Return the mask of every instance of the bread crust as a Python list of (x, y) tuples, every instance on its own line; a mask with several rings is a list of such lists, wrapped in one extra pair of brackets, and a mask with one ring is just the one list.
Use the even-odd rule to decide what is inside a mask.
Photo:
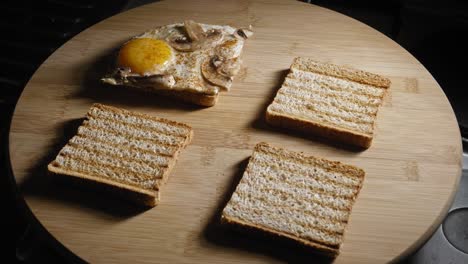
[(152, 207), (156, 206), (159, 202), (160, 198), (158, 190), (152, 191), (121, 183), (114, 181), (109, 180), (91, 175), (73, 171), (63, 169), (55, 167), (52, 163), (48, 165), (48, 171), (57, 176), (63, 177), (65, 176), (71, 178), (81, 184), (88, 184), (94, 185), (101, 189), (105, 189), (124, 197), (133, 202), (147, 206)]
[[(183, 127), (192, 130), (192, 127), (184, 123), (182, 123), (167, 119), (153, 116), (147, 114), (136, 112), (131, 111), (111, 106), (98, 103), (94, 103), (91, 107), (90, 109), (93, 108), (97, 108), (102, 110), (111, 112), (116, 113), (125, 113), (151, 120), (156, 121), (163, 122), (174, 125)], [(94, 116), (88, 112), (86, 115), (87, 118)]]
[(339, 249), (329, 246), (324, 245), (303, 239), (297, 237), (286, 233), (282, 233), (272, 229), (251, 223), (246, 222), (238, 219), (229, 217), (222, 215), (221, 220), (222, 223), (237, 226), (248, 229), (254, 229), (259, 230), (269, 235), (273, 236), (277, 236), (292, 240), (306, 246), (310, 247), (325, 255), (333, 257), (337, 256), (339, 253)]
[(349, 67), (327, 63), (319, 62), (309, 58), (296, 57), (293, 62), (291, 69), (297, 69), (305, 71), (315, 72), (316, 73), (348, 80), (364, 84), (366, 84), (383, 88), (390, 88), (391, 82), (389, 79), (379, 75)]
[(285, 115), (267, 110), (266, 115), (266, 122), (272, 125), (280, 127), (287, 128), (303, 132), (310, 133), (326, 138), (340, 141), (340, 142), (357, 146), (364, 148), (370, 148), (373, 138), (369, 135), (363, 134), (358, 133), (354, 131), (347, 130), (330, 125), (327, 125), (309, 120), (305, 120), (287, 115)]
[(213, 106), (217, 103), (219, 94), (212, 95), (206, 94), (196, 93), (187, 91), (171, 90), (167, 90), (160, 89), (156, 90), (153, 90), (154, 93), (160, 95), (168, 97), (176, 98), (182, 101), (202, 106), (209, 107)]

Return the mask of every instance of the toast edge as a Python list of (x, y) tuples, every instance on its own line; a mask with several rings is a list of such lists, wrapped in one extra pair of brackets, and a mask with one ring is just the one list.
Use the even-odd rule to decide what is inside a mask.
[(171, 174), (173, 169), (176, 165), (178, 161), (179, 157), (181, 151), (187, 147), (191, 142), (193, 138), (194, 134), (194, 132), (192, 128), (190, 128), (190, 131), (182, 145), (179, 148), (174, 154), (171, 158), (171, 161), (170, 161), (166, 170), (163, 175), (162, 179), (159, 185), (157, 186), (158, 188), (165, 184), (168, 180), (169, 179), (169, 175)]
[(391, 80), (383, 76), (366, 71), (361, 70), (346, 66), (329, 63), (321, 62), (305, 57), (296, 57), (293, 62), (290, 68), (291, 70), (295, 69), (308, 71), (316, 73), (352, 81), (359, 83), (376, 86), (382, 88), (389, 88), (391, 84)]
[[(360, 179), (361, 183), (365, 177), (365, 172), (363, 169), (353, 165), (341, 162), (342, 161), (333, 160), (311, 155), (301, 152), (290, 150), (280, 147), (271, 144), (266, 142), (260, 142), (255, 145), (254, 152), (267, 152), (262, 148), (267, 148), (284, 157), (285, 156), (301, 160), (304, 159), (312, 159), (326, 163), (330, 164), (336, 169), (343, 173), (347, 172), (355, 174), (354, 176)], [(349, 172), (352, 170), (354, 172)]]
[(103, 111), (106, 111), (114, 113), (123, 113), (142, 118), (147, 119), (158, 122), (165, 122), (165, 123), (177, 126), (186, 128), (192, 130), (192, 127), (184, 123), (179, 122), (172, 120), (158, 117), (143, 113), (133, 111), (125, 109), (99, 103), (93, 103), (91, 107), (89, 109), (86, 115), (86, 119), (91, 119), (89, 118), (93, 116), (91, 112), (92, 108), (97, 108)]
[(213, 106), (217, 103), (219, 94), (213, 95), (201, 94), (190, 92), (185, 91), (163, 90), (155, 90), (151, 92), (153, 92), (156, 94), (168, 97), (172, 97), (181, 100), (181, 101), (190, 103), (201, 106), (209, 107)]
[(343, 143), (349, 144), (361, 147), (366, 149), (370, 147), (372, 143), (373, 137), (368, 135), (355, 133), (356, 132), (349, 131), (336, 127), (313, 122), (292, 117), (273, 112), (268, 108), (266, 112), (266, 122), (270, 124), (270, 125), (293, 129), (299, 131), (304, 132), (308, 132), (313, 133), (322, 137), (334, 140), (338, 140)]
[[(206, 107), (210, 107), (215, 105), (217, 103), (219, 94), (212, 95), (192, 92), (181, 90), (156, 89), (145, 88), (133, 86), (121, 85), (116, 85), (122, 87), (125, 89), (134, 90), (138, 90), (143, 93), (147, 93), (155, 95), (159, 95), (170, 98), (174, 98), (184, 102)], [(105, 85), (116, 86), (110, 84)]]
[(65, 176), (70, 178), (79, 182), (90, 182), (95, 184), (101, 188), (106, 189), (111, 189), (111, 191), (130, 199), (132, 201), (146, 206), (153, 207), (159, 203), (160, 199), (158, 190), (151, 191), (132, 186), (109, 180), (73, 171), (63, 169), (53, 166), (50, 163), (47, 167), (49, 172), (55, 175)]
[(305, 240), (289, 234), (279, 232), (275, 230), (258, 225), (250, 223), (237, 219), (228, 217), (223, 214), (221, 216), (221, 223), (235, 226), (239, 226), (243, 228), (250, 229), (258, 230), (263, 232), (269, 235), (282, 237), (291, 240), (308, 247), (315, 249), (317, 253), (320, 253), (332, 257), (336, 257), (339, 253), (339, 248), (335, 248), (324, 245), (310, 241)]

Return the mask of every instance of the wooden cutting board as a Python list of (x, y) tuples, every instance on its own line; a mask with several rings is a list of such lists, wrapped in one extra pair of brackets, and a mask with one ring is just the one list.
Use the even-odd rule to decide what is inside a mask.
[[(33, 214), (50, 233), (67, 248), (86, 261), (118, 263), (140, 262), (163, 263), (260, 263), (315, 261), (315, 256), (291, 246), (285, 247), (273, 239), (252, 237), (228, 230), (218, 225), (219, 213), (241, 175), (254, 145), (261, 141), (362, 167), (367, 173), (365, 183), (354, 207), (338, 263), (380, 263), (390, 261), (408, 254), (424, 241), (443, 219), (457, 187), (461, 168), (461, 139), (454, 114), (444, 93), (426, 69), (406, 51), (390, 39), (367, 26), (350, 18), (320, 7), (292, 1), (166, 1), (141, 7), (115, 16), (89, 28), (58, 49), (36, 72), (26, 87), (15, 110), (10, 133), (10, 152), (12, 167), (18, 186)], [(153, 209), (141, 210), (93, 191), (51, 181), (46, 172), (46, 165), (73, 134), (90, 106), (94, 101), (185, 122), (194, 127), (195, 135), (193, 142), (182, 154), (167, 184), (163, 189), (161, 204)], [(187, 19), (213, 24), (229, 24), (235, 26), (253, 26), (256, 35), (247, 42), (243, 56), (245, 67), (235, 81), (231, 91), (222, 94), (217, 105), (210, 108), (199, 108), (172, 100), (126, 90), (101, 86), (98, 81), (103, 71), (108, 54), (129, 38), (151, 28)], [(295, 56), (308, 56), (323, 61), (348, 65), (387, 76), (392, 80), (391, 91), (378, 115), (376, 136), (371, 148), (365, 151), (355, 151), (312, 137), (307, 137), (267, 126), (263, 119), (265, 110), (279, 87), (292, 60)]]

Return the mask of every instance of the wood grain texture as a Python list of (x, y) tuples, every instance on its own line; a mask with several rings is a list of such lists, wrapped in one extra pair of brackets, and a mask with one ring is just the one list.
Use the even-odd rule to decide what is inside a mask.
[[(458, 185), (461, 169), (461, 141), (456, 119), (448, 101), (438, 84), (422, 65), (401, 47), (380, 33), (350, 18), (323, 8), (292, 1), (165, 1), (128, 11), (97, 24), (81, 33), (55, 52), (37, 71), (25, 88), (14, 113), (10, 135), (10, 153), (13, 170), (19, 187), (33, 213), (51, 234), (73, 252), (85, 260), (96, 263), (125, 263), (137, 261), (143, 263), (259, 263), (315, 261), (315, 255), (267, 239), (251, 237), (227, 230), (218, 224), (220, 212), (240, 177), (255, 144), (264, 141), (286, 148), (355, 165), (365, 169), (367, 176), (362, 190), (353, 210), (338, 263), (381, 263), (391, 261), (410, 252), (427, 238), (444, 217)], [(193, 142), (182, 154), (165, 188), (160, 205), (150, 210), (138, 209), (93, 190), (54, 181), (46, 174), (46, 166), (74, 133), (89, 107), (96, 101), (190, 124), (194, 128), (195, 136)], [(256, 35), (245, 44), (244, 67), (229, 93), (222, 93), (217, 105), (211, 108), (199, 108), (175, 101), (122, 89), (100, 86), (98, 79), (104, 71), (108, 54), (129, 38), (151, 28), (191, 18), (203, 23), (245, 26), (252, 24)], [(308, 56), (321, 61), (347, 65), (389, 77), (392, 82), (390, 93), (378, 114), (376, 136), (370, 149), (360, 152), (319, 139), (269, 127), (264, 120), (264, 113), (284, 78), (292, 60), (295, 56)]]

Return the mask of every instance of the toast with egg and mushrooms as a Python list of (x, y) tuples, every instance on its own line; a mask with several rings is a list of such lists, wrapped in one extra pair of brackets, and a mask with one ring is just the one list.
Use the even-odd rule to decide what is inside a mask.
[(112, 85), (121, 85), (153, 92), (203, 106), (212, 106), (217, 102), (219, 91), (227, 91), (231, 88), (234, 78), (238, 73), (241, 67), (241, 56), (245, 40), (253, 34), (250, 29), (238, 29), (228, 26), (202, 24), (189, 20), (182, 23), (163, 26), (137, 36), (125, 43), (119, 50), (114, 69), (109, 75), (102, 78), (102, 82)]
[(374, 134), (374, 129), (378, 111), (383, 102), (383, 98), (391, 84), (390, 80), (379, 75), (359, 70), (327, 63), (318, 62), (311, 59), (298, 57), (293, 62), (283, 84), (273, 101), (268, 107), (266, 113), (266, 121), (270, 124), (311, 133), (357, 146), (366, 148), (370, 147)]
[(337, 255), (343, 240), (345, 229), (349, 219), (354, 202), (359, 193), (364, 181), (365, 173), (362, 169), (336, 161), (332, 161), (303, 154), (272, 146), (266, 143), (259, 143), (255, 147), (246, 169), (236, 189), (222, 212), (221, 218), (222, 222), (279, 236), (313, 248), (323, 254), (333, 256)]
[(94, 104), (89, 110), (83, 123), (78, 129), (78, 133), (62, 148), (56, 158), (47, 166), (50, 172), (76, 180), (103, 187), (119, 194), (135, 202), (148, 206), (155, 206), (160, 200), (160, 188), (166, 181), (177, 160), (180, 151), (191, 141), (193, 134), (192, 128), (188, 125), (169, 120), (129, 111), (99, 104)]

